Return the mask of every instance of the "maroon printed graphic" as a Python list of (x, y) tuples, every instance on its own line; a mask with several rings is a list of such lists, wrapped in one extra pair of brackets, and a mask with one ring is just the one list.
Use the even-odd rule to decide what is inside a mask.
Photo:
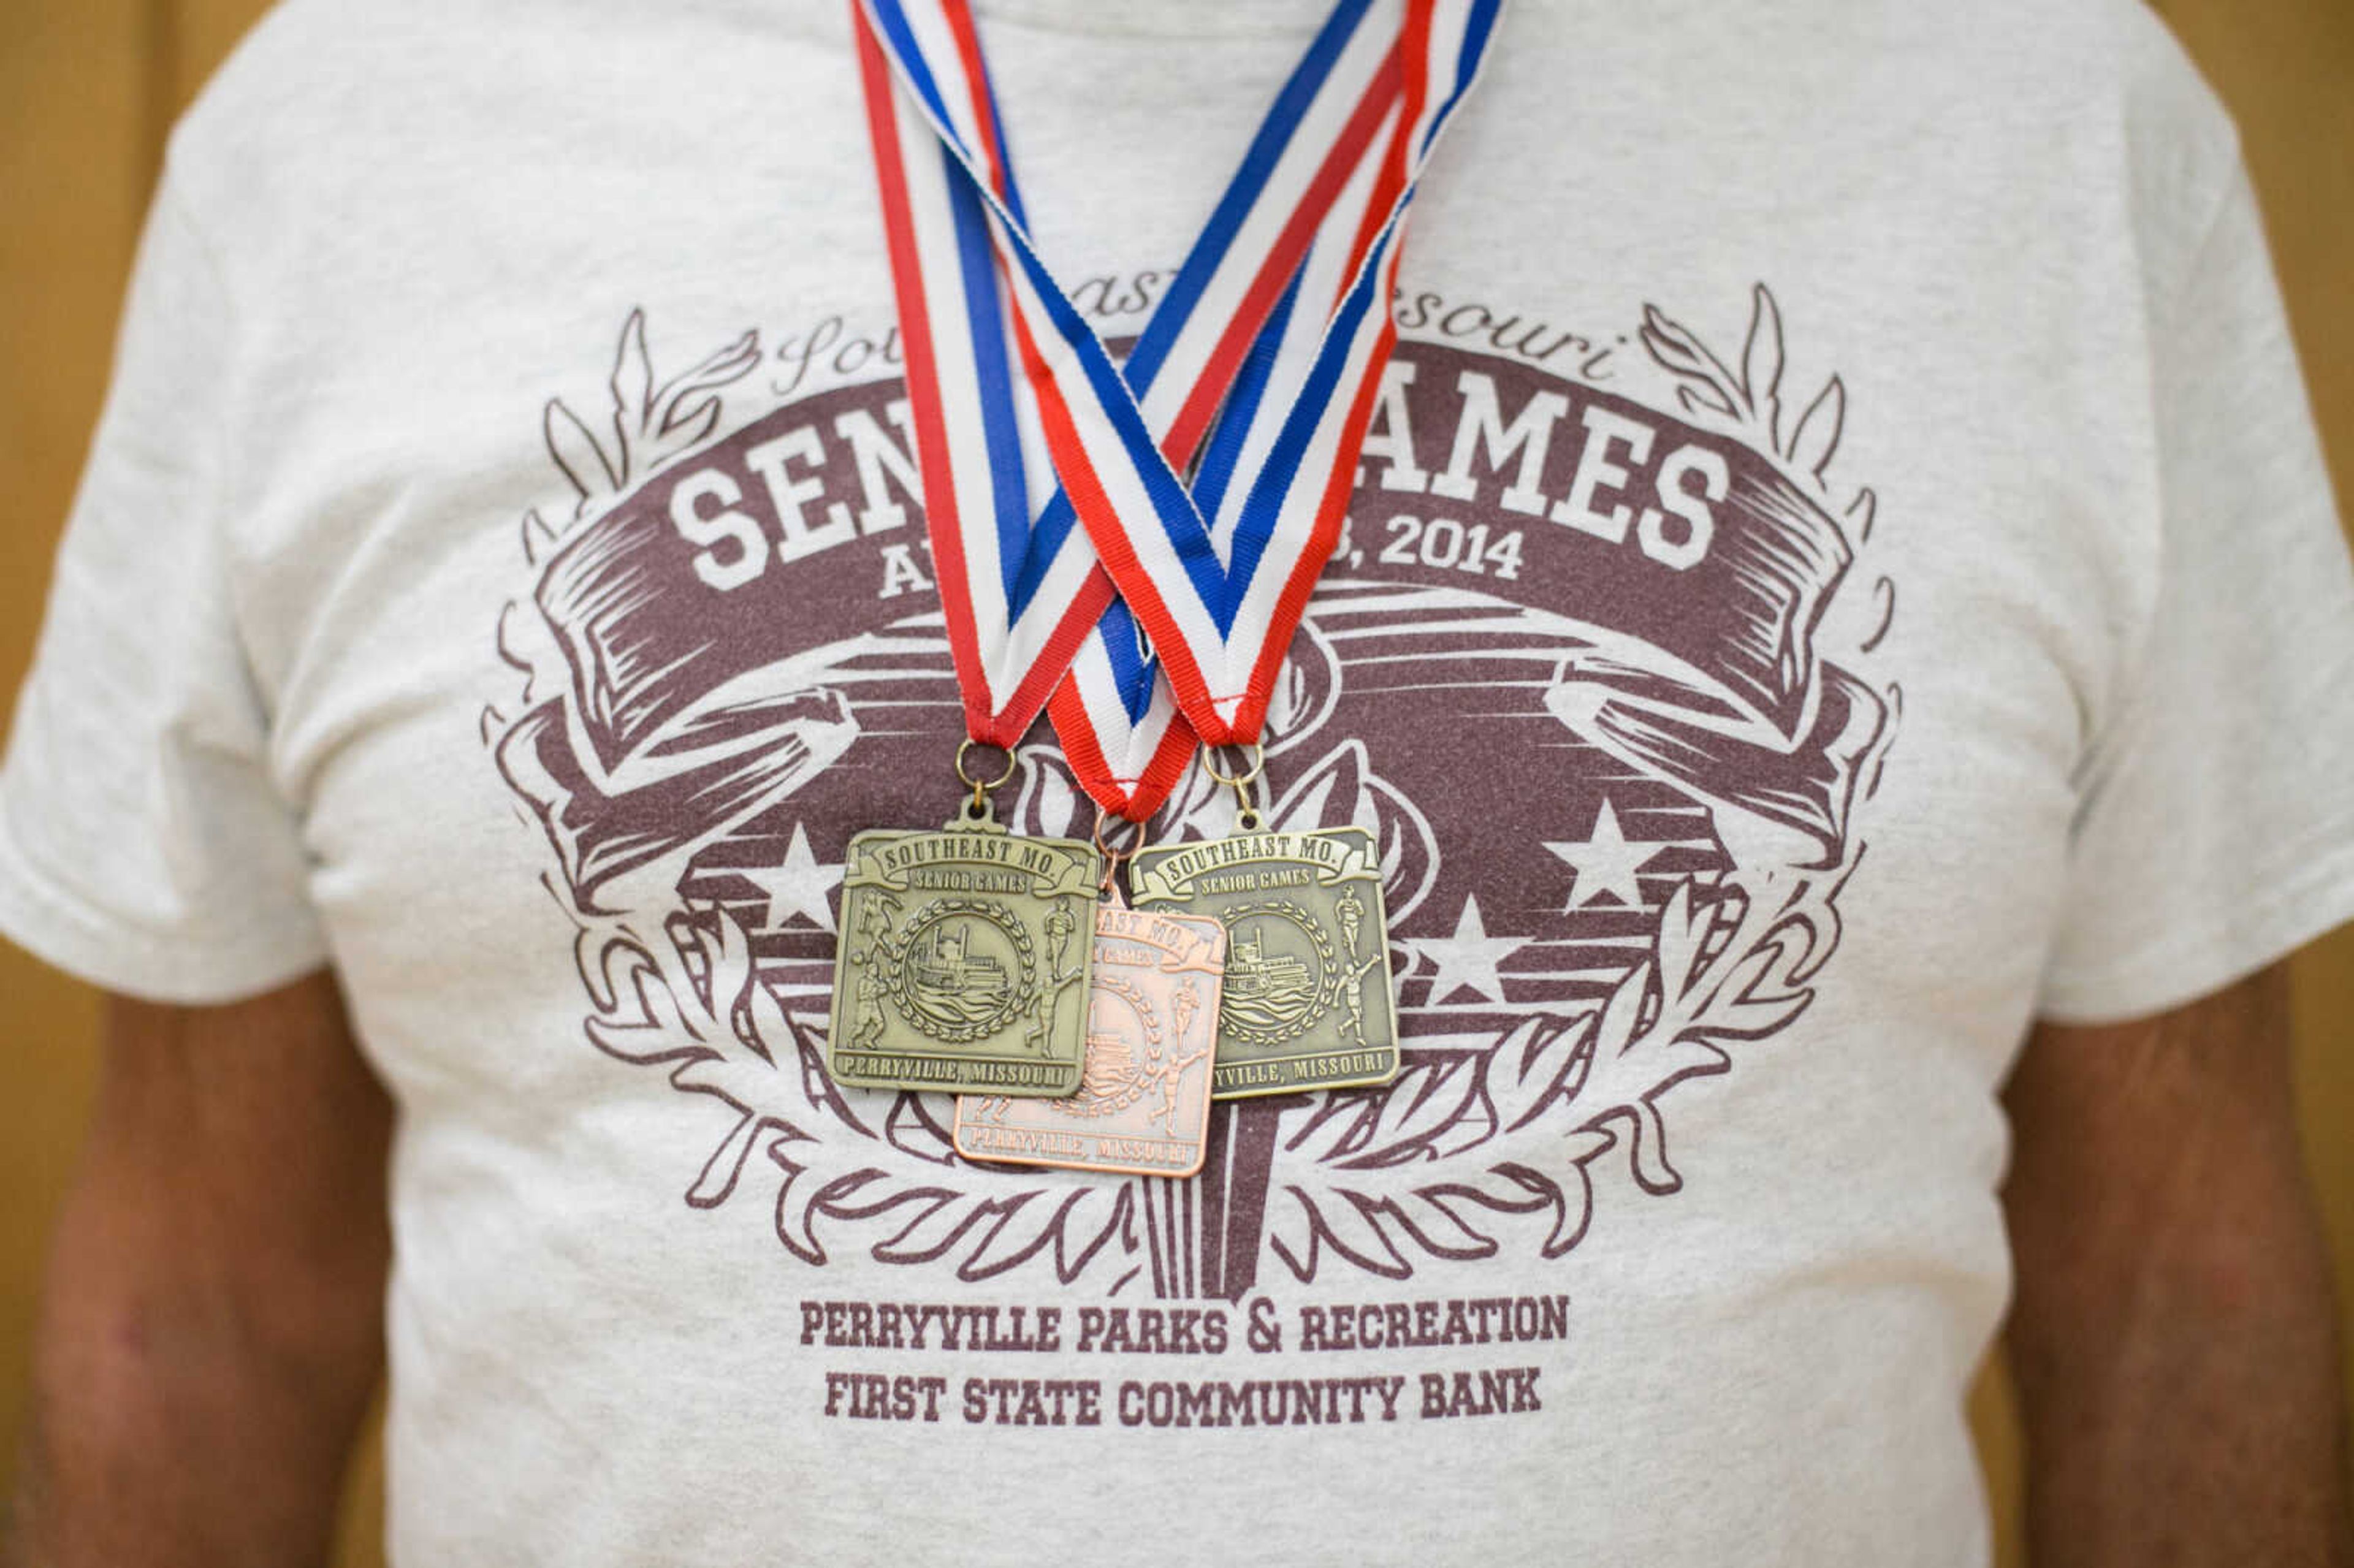
[[(1737, 367), (1674, 320), (1647, 312), (1641, 361), (1553, 368), (1528, 338), (1506, 353), (1401, 340), (1367, 440), (1348, 529), (1297, 637), (1268, 718), (1269, 820), (1278, 827), (1366, 826), (1381, 843), (1407, 1066), (1394, 1085), (1217, 1107), (1204, 1174), (1189, 1181), (971, 1165), (953, 1153), (943, 1098), (837, 1088), (821, 1067), (843, 845), (861, 828), (936, 824), (956, 802), (949, 762), (961, 730), (897, 379), (807, 391), (717, 437), (721, 405), (759, 360), (749, 336), (669, 384), (657, 381), (639, 317), (624, 330), (607, 418), (551, 404), (545, 430), (578, 502), (568, 526), (525, 521), (535, 580), (501, 621), (500, 648), (526, 689), (485, 718), (499, 768), (545, 830), (558, 893), (575, 921), (591, 1043), (727, 1107), (686, 1198), (695, 1207), (773, 1198), (779, 1242), (812, 1266), (847, 1248), (976, 1280), (1034, 1269), (1108, 1293), (1235, 1298), (1267, 1280), (1361, 1271), (1400, 1280), (1434, 1263), (1572, 1252), (1588, 1234), (1598, 1174), (1617, 1168), (1651, 1195), (1676, 1191), (1661, 1101), (1679, 1082), (1729, 1071), (1744, 1044), (1791, 1027), (1839, 940), (1835, 900), (1863, 852), (1855, 820), (1895, 731), (1896, 700), (1850, 669), (1886, 632), (1893, 589), (1854, 584), (1876, 503), (1827, 480), (1847, 413), (1838, 377), (1795, 412), (1785, 406), (1781, 313), (1760, 287)], [(1016, 831), (1087, 836), (1095, 817), (1043, 723), (1021, 750)], [(1158, 840), (1225, 832), (1232, 801), (1197, 772), (1152, 826)], [(1835, 656), (1819, 644), (1833, 600), (1862, 593), (1878, 625)]]

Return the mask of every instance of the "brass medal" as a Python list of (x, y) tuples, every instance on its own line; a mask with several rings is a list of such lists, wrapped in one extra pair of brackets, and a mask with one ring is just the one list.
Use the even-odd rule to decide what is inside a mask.
[(1169, 909), (1216, 918), (1229, 938), (1213, 1082), (1214, 1097), (1226, 1098), (1388, 1083), (1398, 1072), (1400, 1060), (1379, 856), (1373, 834), (1362, 828), (1297, 832), (1242, 832), (1220, 840), (1141, 851), (1130, 864), (1137, 909)]
[(938, 832), (868, 831), (850, 840), (843, 883), (842, 937), (832, 996), (828, 1069), (844, 1086), (1029, 1097), (1069, 1097), (1082, 1085), (1092, 929), (1100, 870), (1100, 856), (1088, 842), (1010, 835), (979, 802)]
[(1196, 1174), (1204, 1161), (1208, 1127), (1212, 1069), (1226, 936), (1217, 920), (1106, 906), (1099, 908), (1096, 921), (1083, 1085), (1073, 1097), (1053, 1100), (966, 1094), (960, 1098), (954, 1128), (955, 1148), (967, 1159), (1176, 1178)]

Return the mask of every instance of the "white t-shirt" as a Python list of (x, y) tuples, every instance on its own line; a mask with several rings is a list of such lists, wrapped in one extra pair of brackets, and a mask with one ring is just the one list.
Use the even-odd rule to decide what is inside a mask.
[[(1408, 1067), (1393, 1089), (1221, 1110), (1205, 1175), (1184, 1183), (966, 1165), (947, 1153), (940, 1099), (834, 1091), (816, 1068), (847, 835), (945, 820), (959, 716), (919, 516), (891, 301), (843, 5), (812, 0), (296, 1), (266, 22), (178, 132), (0, 790), (0, 927), (109, 987), (189, 1002), (227, 1000), (334, 963), (369, 1056), (397, 1095), (389, 1534), (405, 1565), (1006, 1563), (1974, 1564), (1988, 1548), (1960, 1394), (2006, 1299), (1998, 1085), (2031, 1017), (2100, 1020), (2168, 1008), (2256, 967), (2354, 910), (2354, 593), (2250, 194), (2227, 122), (2158, 26), (2127, 0), (1748, 7), (1521, 0), (1414, 216), (1391, 367), (1342, 546), (1296, 643), (1270, 726), (1273, 816), (1381, 834)], [(1133, 337), (1319, 15), (1316, 0), (1001, 0), (981, 20), (1040, 244), (1108, 339)], [(697, 577), (672, 493), (711, 474), (773, 543), (762, 575), (723, 594)], [(1090, 821), (1043, 726), (1007, 798), (1025, 832), (1086, 831)], [(1221, 832), (1218, 795), (1197, 777), (1155, 832)]]

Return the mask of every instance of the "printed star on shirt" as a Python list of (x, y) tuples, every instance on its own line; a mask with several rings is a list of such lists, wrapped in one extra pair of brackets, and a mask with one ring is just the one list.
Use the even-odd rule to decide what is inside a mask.
[(747, 869), (740, 874), (769, 895), (766, 929), (779, 929), (796, 913), (830, 933), (836, 929), (827, 895), (843, 879), (843, 866), (821, 864), (811, 851), (803, 827), (797, 822), (782, 863), (768, 869)]
[(1489, 1002), (1502, 1003), (1505, 1000), (1499, 964), (1526, 944), (1522, 938), (1488, 936), (1474, 895), (1468, 897), (1452, 937), (1445, 938), (1416, 938), (1407, 943), (1419, 956), (1429, 959), (1436, 968), (1427, 998), (1428, 1005), (1439, 1005), (1462, 989), (1470, 989)]
[(1630, 909), (1641, 910), (1646, 903), (1636, 874), (1667, 845), (1659, 842), (1629, 842), (1624, 835), (1611, 802), (1605, 797), (1599, 807), (1594, 829), (1585, 842), (1545, 842), (1544, 848), (1569, 865), (1575, 876), (1563, 913), (1573, 913), (1607, 895)]

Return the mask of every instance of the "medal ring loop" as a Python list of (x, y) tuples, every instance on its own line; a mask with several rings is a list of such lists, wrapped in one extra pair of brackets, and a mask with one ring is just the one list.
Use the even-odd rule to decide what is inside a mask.
[(1250, 786), (1263, 775), (1265, 753), (1259, 742), (1237, 743), (1237, 748), (1247, 754), (1248, 767), (1230, 775), (1219, 771), (1216, 747), (1204, 747), (1203, 753), (1204, 767), (1215, 782), (1233, 790), (1236, 802), (1235, 827), (1243, 832), (1256, 832), (1261, 828), (1261, 817), (1256, 806)]
[[(1145, 824), (1102, 810), (1098, 815), (1092, 834), (1093, 846), (1103, 859), (1104, 866), (1098, 891), (1108, 894), (1113, 889), (1121, 865), (1130, 860), (1144, 845)], [(1134, 831), (1122, 845), (1107, 842), (1105, 832), (1107, 826), (1117, 821)]]
[[(960, 743), (955, 758), (955, 771), (959, 779), (972, 789), (971, 810), (976, 815), (986, 808), (988, 793), (1009, 782), (1018, 764), (1011, 749), (968, 738)], [(993, 780), (977, 777), (968, 768), (968, 757), (977, 746), (1002, 751), (1005, 758), (1002, 769)]]
[(1236, 748), (1246, 753), (1248, 758), (1248, 767), (1231, 775), (1219, 771), (1218, 756), (1220, 748), (1205, 747), (1203, 751), (1203, 765), (1214, 782), (1239, 790), (1260, 778), (1263, 773), (1265, 758), (1264, 747), (1258, 742), (1236, 743)]

